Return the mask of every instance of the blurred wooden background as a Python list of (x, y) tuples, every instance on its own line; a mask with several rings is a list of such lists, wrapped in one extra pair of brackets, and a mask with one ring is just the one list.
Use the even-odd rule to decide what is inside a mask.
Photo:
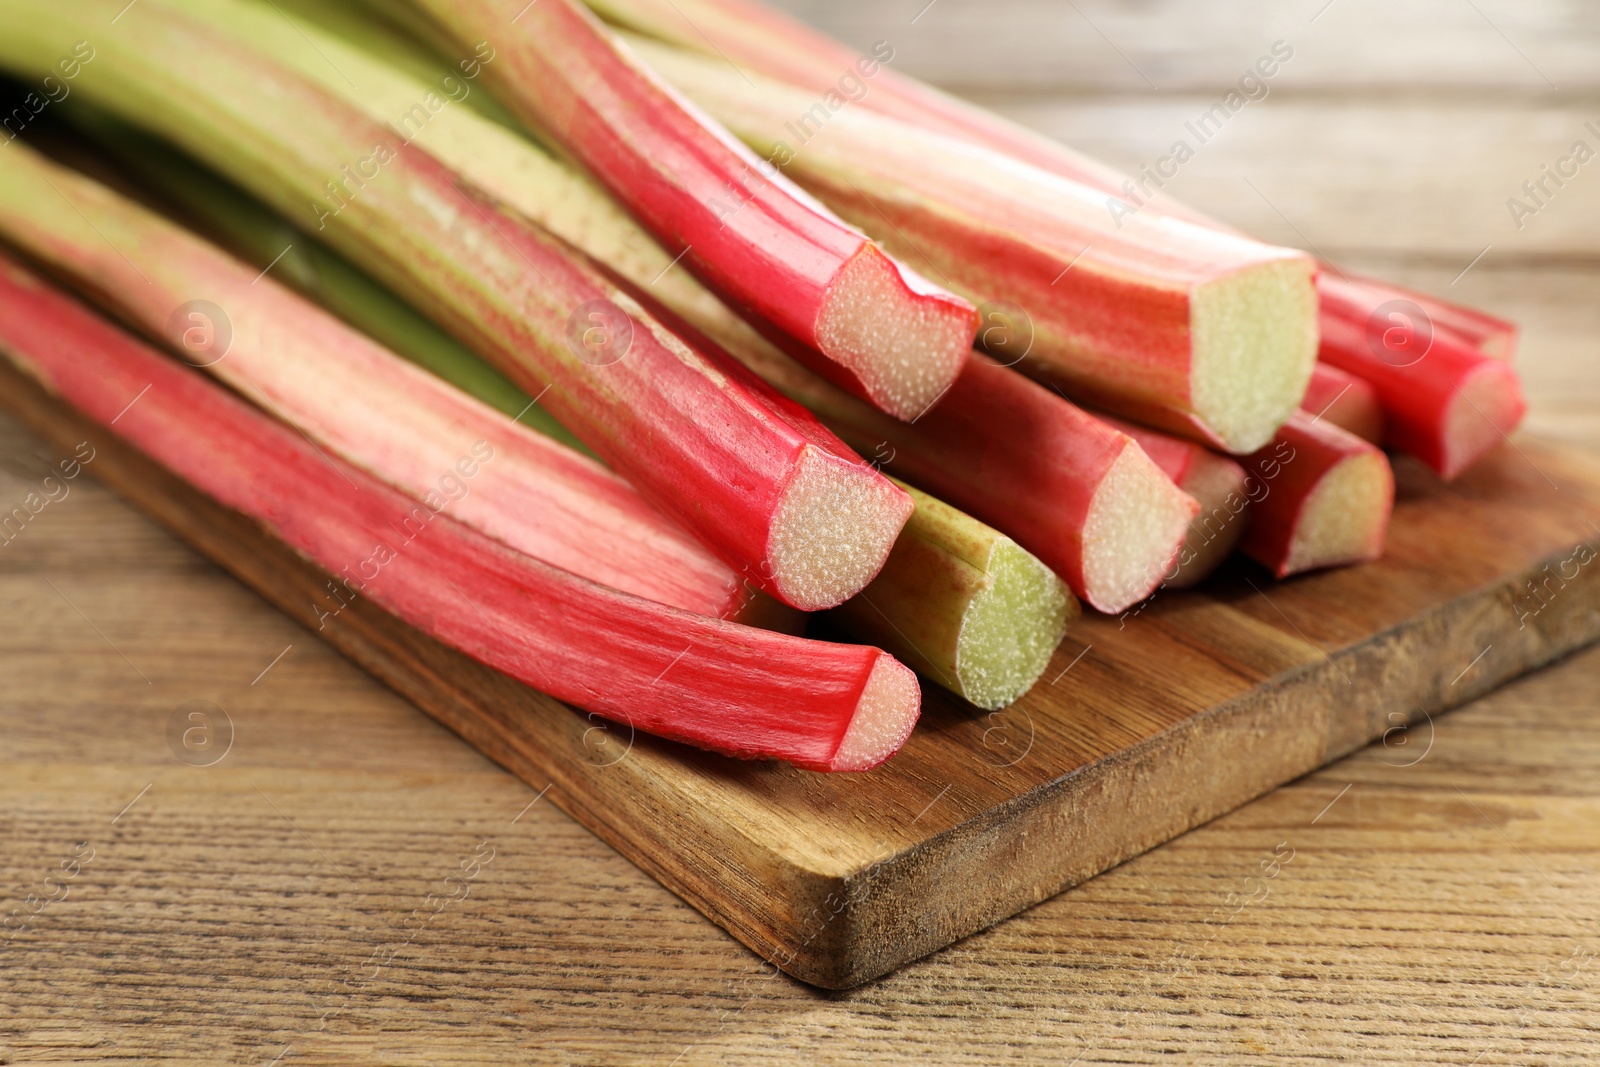
[[(1600, 1060), (1600, 651), (1588, 653), (1313, 775), (949, 950), (857, 992), (830, 996), (767, 973), (750, 953), (528, 790), (83, 478), (0, 552), (0, 1062), (460, 1063), (1033, 1062), (1071, 1064), (1156, 1062), (1555, 1064)], [(1600, 161), (1586, 165), (1519, 228), (1505, 202), (1580, 140), (1599, 148), (1600, 7), (1577, 0), (1240, 0), (1202, 5), (1166, 0), (788, 0), (790, 9), (858, 46), (889, 40), (896, 64), (1131, 169), (1154, 159), (1278, 40), (1294, 49), (1263, 100), (1248, 105), (1171, 182), (1171, 191), (1250, 231), (1519, 319), (1533, 431), (1600, 447)], [(233, 747), (208, 768), (180, 763), (167, 739), (175, 714), (195, 699), (226, 709)], [(34, 489), (40, 444), (0, 421), (0, 506)], [(443, 880), (476, 856), (476, 878), (414, 936), (398, 929), (409, 915), (461, 890)], [(1247, 883), (1276, 854), (1276, 877)]]

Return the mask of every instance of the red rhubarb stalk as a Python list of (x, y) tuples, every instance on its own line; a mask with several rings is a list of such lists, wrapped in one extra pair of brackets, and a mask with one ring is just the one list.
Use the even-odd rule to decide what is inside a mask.
[[(981, 145), (1100, 192), (1106, 212), (1125, 219), (1135, 212), (1168, 216), (1220, 230), (1232, 229), (1163, 193), (1161, 178), (1145, 170), (1138, 182), (1118, 170), (986, 110), (947, 95), (883, 65), (895, 57), (889, 42), (877, 42), (870, 56), (863, 56), (787, 15), (750, 0), (587, 0), (590, 7), (612, 22), (686, 50), (797, 86), (816, 98), (816, 103), (798, 114), (800, 121), (824, 122), (847, 103)], [(1406, 299), (1422, 307), (1440, 330), (1487, 355), (1509, 359), (1516, 344), (1516, 326), (1501, 319), (1373, 279), (1352, 280), (1378, 296), (1374, 303)], [(1326, 269), (1318, 275), (1317, 286), (1325, 301), (1321, 321), (1349, 319), (1349, 313), (1336, 305), (1350, 277)]]
[(975, 355), (940, 404), (914, 424), (901, 423), (848, 396), (793, 363), (767, 362), (757, 370), (784, 392), (816, 410), (831, 427), (884, 468), (1004, 532), (1063, 578), (1077, 595), (1101, 612), (1118, 613), (1154, 592), (1178, 556), (1198, 504), (1174, 485), (1131, 438), (1083, 411), (1052, 390), (1012, 372), (984, 355)]
[(1527, 410), (1517, 374), (1507, 362), (1486, 356), (1443, 332), (1421, 330), (1403, 314), (1392, 320), (1354, 322), (1353, 316), (1325, 319), (1319, 359), (1372, 385), (1384, 410), (1384, 443), (1417, 457), (1447, 480), (1456, 477), (1507, 437), (1520, 423)]
[(301, 436), (209, 381), (132, 339), (8, 260), (0, 260), (0, 347), (17, 365), (85, 414), (226, 507), (248, 516), (341, 582), (340, 605), (358, 593), (437, 640), (559, 699), (661, 736), (740, 758), (778, 758), (815, 771), (865, 770), (887, 759), (907, 738), (919, 712), (920, 693), (913, 673), (876, 648), (811, 641), (691, 614), (604, 587), (506, 549), (445, 515), (434, 515), (419, 533), (405, 529), (416, 503), (351, 464), (325, 457)]
[(570, 247), (492, 201), (427, 154), (238, 39), (152, 0), (122, 13), (112, 36), (100, 32), (120, 10), (113, 0), (58, 5), (39, 0), (2, 0), (7, 32), (0, 36), (0, 64), (30, 76), (44, 74), (72, 41), (94, 37), (99, 53), (75, 86), (87, 99), (158, 132), (293, 217), (312, 213), (327, 240), (454, 333), (534, 397), (649, 499), (759, 587), (802, 610), (834, 606), (866, 585), (880, 568), (913, 506), (908, 496), (866, 465), (804, 410), (768, 391), (722, 354), (688, 347)]
[[(323, 446), (417, 500), (523, 553), (599, 583), (703, 615), (744, 620), (748, 612), (771, 617), (772, 601), (751, 597), (736, 573), (601, 465), (505, 417), (411, 364), (252, 268), (109, 189), (20, 147), (0, 158), (0, 236), (102, 302), (147, 335), (163, 337), (184, 357), (291, 422)], [(118, 250), (137, 248), (141, 267)]]
[(935, 402), (960, 370), (977, 329), (974, 307), (899, 265), (860, 233), (829, 214), (679, 97), (633, 58), (577, 0), (413, 0), (466, 55), (486, 40), (496, 54), (484, 74), (516, 115), (577, 160), (716, 293), (814, 370), (901, 418), (914, 419)]
[(1251, 452), (1266, 442), (1301, 400), (1315, 357), (1317, 309), (1310, 256), (1167, 218), (1134, 216), (1119, 227), (1108, 222), (1102, 197), (1082, 186), (990, 150), (861, 110), (840, 110), (802, 142), (795, 138), (793, 116), (803, 114), (810, 98), (803, 92), (652, 42), (636, 41), (633, 47), (673, 83), (820, 198), (904, 257), (919, 256), (941, 280), (989, 308), (999, 301), (1013, 306), (1029, 339), (1023, 370), (1038, 369), (1068, 389), (1158, 404), (1195, 416), (1233, 451)]
[[(1083, 515), (1047, 503), (1063, 495), (1054, 488), (1078, 476), (1069, 465), (1050, 466), (1045, 488), (1037, 496), (1015, 482), (1021, 502), (1015, 506), (997, 491), (984, 469), (1007, 465), (1030, 470), (1042, 466), (1033, 441), (1003, 419), (984, 427), (981, 418), (964, 418), (967, 433), (985, 438), (954, 465), (944, 462), (951, 445), (935, 433), (907, 428), (809, 372), (754, 335), (716, 299), (693, 284), (672, 286), (671, 258), (629, 218), (617, 214), (601, 191), (496, 125), (472, 120), (469, 111), (445, 110), (427, 123), (424, 142), (458, 163), (470, 180), (503, 196), (617, 271), (674, 331), (687, 338), (710, 333), (755, 372), (798, 401), (826, 414), (836, 429), (849, 428), (850, 437), (879, 458), (892, 447), (906, 457), (896, 469), (934, 471), (942, 486), (965, 480), (959, 495), (965, 501), (981, 501), (990, 524), (1010, 532), (1017, 514), (1033, 517), (1029, 549), (1047, 556), (1050, 566), (1063, 575), (1080, 566), (1071, 546), (1081, 543)], [(380, 116), (400, 114), (422, 92), (376, 58), (311, 25), (288, 25), (282, 15), (265, 9), (244, 24), (245, 5), (231, 5), (230, 25), (328, 89)], [(1129, 569), (1138, 582), (1104, 567), (1080, 576), (1075, 590), (1099, 589), (1105, 604), (1114, 589), (1116, 598), (1143, 596), (1160, 578), (1178, 542), (1162, 543), (1159, 523)], [(1051, 409), (1059, 416), (1058, 433), (1069, 436), (1082, 419), (1065, 401), (1022, 380), (1000, 379), (991, 388), (1015, 394), (1019, 408), (1029, 410), (1046, 396), (1043, 422)], [(1097, 525), (1115, 523), (1105, 516), (1136, 513), (1139, 504), (1115, 491), (1096, 497)], [(950, 413), (940, 417), (938, 408), (922, 420), (952, 418), (969, 402), (966, 388), (955, 388), (941, 403)], [(915, 574), (888, 575), (892, 584), (919, 580)], [(969, 463), (973, 451), (987, 455), (983, 468)], [(1067, 486), (1066, 496), (1096, 489), (1092, 482), (1087, 490)], [(949, 679), (952, 671), (931, 671), (929, 677)], [(358, 92), (340, 78), (341, 71), (361, 87)], [(909, 629), (901, 619), (890, 628)]]
[(1195, 442), (1103, 415), (1100, 419), (1133, 438), (1161, 471), (1200, 505), (1189, 525), (1184, 544), (1172, 571), (1163, 579), (1162, 588), (1177, 589), (1193, 587), (1217, 569), (1239, 543), (1249, 522), (1248, 475), (1242, 465)]
[(1404, 311), (1408, 303), (1419, 309), (1428, 328), (1439, 331), (1485, 355), (1510, 362), (1514, 358), (1519, 331), (1515, 324), (1480, 311), (1451, 303), (1383, 281), (1328, 269), (1319, 274), (1318, 285), (1325, 315), (1352, 323), (1365, 321), (1380, 309)]
[(1376, 391), (1368, 382), (1319, 360), (1301, 406), (1303, 410), (1375, 444), (1383, 442), (1384, 423), (1383, 410)]
[(1250, 474), (1251, 521), (1240, 545), (1242, 551), (1282, 578), (1308, 570), (1377, 559), (1382, 555), (1394, 498), (1394, 476), (1387, 459), (1379, 448), (1337, 427), (1298, 411), (1268, 446), (1243, 461)]

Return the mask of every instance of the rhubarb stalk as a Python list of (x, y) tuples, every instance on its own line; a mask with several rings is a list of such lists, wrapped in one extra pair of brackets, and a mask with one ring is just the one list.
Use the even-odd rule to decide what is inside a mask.
[(975, 309), (889, 258), (877, 245), (821, 208), (671, 91), (631, 56), (578, 0), (415, 0), (411, 7), (430, 15), (440, 35), (466, 54), (487, 44), (496, 56), (483, 75), (517, 116), (580, 163), (715, 292), (814, 370), (901, 418), (914, 419), (934, 403), (961, 369), (976, 329)]
[(1519, 332), (1515, 324), (1475, 309), (1457, 305), (1385, 282), (1327, 268), (1319, 275), (1318, 284), (1325, 314), (1348, 323), (1365, 322), (1374, 311), (1387, 304), (1401, 306), (1408, 303), (1416, 306), (1431, 329), (1438, 330), (1484, 355), (1510, 362), (1514, 358)]
[(1076, 407), (1054, 391), (1012, 372), (984, 355), (976, 355), (941, 403), (913, 425), (890, 419), (790, 361), (768, 363), (758, 371), (778, 388), (820, 414), (827, 424), (884, 468), (1008, 534), (1067, 581), (1074, 592), (1099, 611), (1116, 614), (1152, 593), (1177, 559), (1198, 504), (1163, 474), (1132, 438)]
[(1240, 546), (1242, 551), (1282, 578), (1308, 570), (1377, 559), (1382, 555), (1394, 499), (1394, 476), (1382, 450), (1348, 432), (1298, 411), (1279, 433), (1274, 442), (1243, 461), (1250, 474), (1251, 521)]
[[(990, 527), (925, 494), (905, 486), (917, 506), (874, 583), (836, 610), (831, 618), (853, 636), (889, 650), (931, 680), (983, 707), (1002, 707), (1028, 689), (1044, 669), (1078, 607), (1068, 590), (1042, 562)], [(249, 197), (224, 187), (220, 180), (168, 154), (152, 170), (164, 193), (173, 194), (183, 208), (197, 208), (226, 241), (254, 249), (258, 269), (267, 265), (284, 246), (284, 224)], [(313, 294), (333, 307), (353, 306), (363, 313), (397, 303), (392, 296), (332, 253), (322, 252), (315, 261), (323, 266)], [(434, 359), (429, 367), (471, 392), (490, 381), (474, 373), (460, 373), (456, 365), (477, 363), (469, 352), (447, 346), (448, 360)], [(118, 263), (103, 263), (112, 250), (90, 247), (68, 257), (65, 269), (77, 269), (87, 283), (96, 271), (118, 272)], [(148, 161), (150, 145), (139, 135), (112, 128), (110, 119), (95, 126), (102, 139)], [(786, 625), (775, 603), (759, 595), (752, 606), (766, 609), (757, 618), (770, 628)], [(588, 553), (554, 561), (594, 581), (607, 579), (585, 567)], [(108, 236), (120, 233), (112, 221), (90, 215), (93, 204), (76, 203)], [(656, 562), (643, 555), (636, 557), (642, 581), (653, 581)], [(529, 399), (509, 385), (512, 411), (527, 407)], [(124, 286), (125, 299), (144, 299), (143, 286)], [(293, 234), (296, 248), (317, 249), (315, 241)], [(580, 543), (595, 536), (579, 528), (573, 538)], [(400, 414), (388, 404), (379, 405), (391, 418)], [(604, 549), (605, 537), (595, 538), (594, 551)], [(656, 595), (652, 599), (694, 607)], [(63, 179), (60, 186), (70, 193), (73, 184)], [(340, 291), (354, 287), (355, 299)]]
[[(884, 66), (895, 56), (892, 44), (879, 41), (870, 56), (862, 56), (782, 13), (750, 0), (588, 0), (588, 5), (611, 22), (685, 50), (796, 86), (818, 101), (799, 114), (811, 118), (819, 106), (835, 112), (849, 100), (871, 111), (986, 147), (1100, 192), (1108, 216), (1124, 220), (1136, 213), (1161, 215), (1232, 233), (1231, 228), (1165, 194), (1161, 177), (1145, 168), (1137, 181), (1115, 169), (991, 112), (948, 95)], [(1355, 278), (1330, 268), (1318, 272), (1317, 287), (1323, 297), (1322, 322), (1362, 323), (1339, 304), (1355, 285), (1374, 297), (1373, 304), (1404, 299), (1420, 306), (1439, 330), (1483, 354), (1509, 360), (1516, 345), (1516, 326), (1499, 318), (1373, 279)]]
[(918, 506), (880, 575), (863, 591), (829, 615), (853, 634), (884, 648), (928, 678), (987, 710), (1011, 704), (1036, 683), (1079, 608), (1067, 587), (1045, 565), (1006, 536), (926, 494), (905, 485)]
[[(753, 597), (735, 572), (640, 497), (627, 483), (597, 463), (493, 412), (432, 375), (399, 360), (364, 335), (180, 228), (84, 177), (21, 147), (0, 157), (0, 237), (87, 292), (148, 336), (163, 337), (177, 354), (280, 415), (325, 448), (402, 491), (427, 509), (414, 508), (413, 526), (447, 507), (454, 518), (509, 547), (601, 584), (699, 614), (797, 629), (766, 597)], [(207, 306), (197, 306), (196, 293), (206, 294)]]
[(1399, 313), (1393, 321), (1355, 321), (1356, 316), (1342, 316), (1326, 321), (1319, 359), (1372, 385), (1384, 409), (1384, 444), (1416, 456), (1448, 481), (1460, 474), (1517, 429), (1527, 411), (1518, 376), (1509, 363), (1485, 355), (1445, 333), (1429, 330)]
[(1366, 381), (1319, 360), (1301, 406), (1303, 410), (1375, 444), (1381, 444), (1384, 436), (1384, 414), (1376, 390)]
[(814, 609), (840, 604), (874, 577), (913, 507), (908, 497), (865, 464), (801, 408), (775, 395), (721, 354), (693, 350), (644, 312), (635, 299), (559, 241), (499, 206), (435, 159), (229, 35), (151, 0), (121, 14), (116, 35), (97, 34), (119, 11), (112, 0), (56, 5), (40, 0), (2, 0), (7, 32), (0, 40), (0, 62), (17, 72), (40, 76), (72, 40), (96, 36), (98, 56), (77, 83), (77, 92), (128, 119), (151, 127), (289, 214), (312, 210), (327, 239), (457, 335), (532, 395), (645, 495), (761, 588), (796, 607)]
[(609, 589), (506, 549), (445, 515), (434, 516), (420, 537), (402, 532), (415, 503), (357, 468), (321, 454), (308, 441), (198, 374), (148, 349), (8, 260), (0, 260), (0, 350), (51, 391), (219, 503), (248, 516), (340, 582), (341, 602), (360, 594), (423, 632), (549, 695), (663, 737), (741, 758), (776, 758), (813, 770), (866, 770), (891, 756), (907, 738), (919, 711), (919, 691), (913, 673), (877, 648), (816, 642), (699, 616)]
[(980, 147), (861, 110), (841, 109), (799, 141), (792, 117), (805, 114), (810, 98), (803, 92), (649, 41), (633, 41), (633, 47), (675, 85), (828, 204), (904, 257), (918, 256), (947, 285), (988, 306), (999, 300), (1021, 309), (1030, 338), (1024, 370), (1037, 365), (1069, 391), (1157, 404), (1194, 415), (1231, 451), (1251, 452), (1266, 442), (1301, 400), (1315, 360), (1317, 308), (1310, 257), (1168, 218), (1133, 217), (1116, 227), (1107, 219), (1102, 196), (1072, 182)]

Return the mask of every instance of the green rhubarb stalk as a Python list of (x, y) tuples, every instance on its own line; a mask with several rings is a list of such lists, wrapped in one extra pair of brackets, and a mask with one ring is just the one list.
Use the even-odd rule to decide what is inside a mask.
[(70, 121), (136, 179), (157, 190), (182, 211), (183, 219), (259, 269), (271, 265), (271, 277), (319, 303), (391, 350), (522, 423), (592, 457), (592, 451), (506, 377), (337, 252), (298, 229), (245, 192), (156, 139), (106, 113), (77, 100), (68, 111)]
[(917, 503), (916, 511), (901, 534), (882, 572), (866, 589), (830, 614), (851, 633), (892, 653), (905, 664), (983, 709), (996, 709), (1012, 703), (1036, 683), (1080, 608), (1070, 591), (1050, 569), (1003, 534), (927, 494), (901, 483)]
[(779, 350), (686, 271), (593, 180), (541, 149), (531, 139), (467, 105), (491, 98), (464, 77), (447, 89), (443, 77), (431, 76), (435, 66), (430, 55), (337, 4), (318, 5), (315, 22), (256, 3), (207, 0), (165, 0), (249, 42), (252, 47), (377, 121), (391, 126), (502, 203), (566, 241), (649, 294), (734, 356), (753, 352), (767, 359), (780, 358)]
[(499, 56), (482, 74), (508, 109), (592, 175), (712, 290), (814, 371), (899, 418), (915, 419), (937, 401), (964, 367), (977, 327), (976, 307), (890, 258), (863, 232), (846, 224), (761, 161), (649, 71), (575, 0), (410, 0), (407, 6), (428, 16), (435, 34), (460, 53), (491, 46)]

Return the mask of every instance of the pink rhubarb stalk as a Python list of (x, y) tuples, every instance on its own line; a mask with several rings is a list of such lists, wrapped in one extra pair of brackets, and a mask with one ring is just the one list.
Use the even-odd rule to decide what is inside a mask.
[(1217, 454), (1195, 442), (1107, 416), (1099, 418), (1133, 438), (1161, 471), (1199, 504), (1199, 510), (1190, 523), (1182, 549), (1174, 567), (1162, 583), (1163, 588), (1178, 589), (1193, 587), (1216, 570), (1237, 546), (1249, 522), (1248, 475), (1239, 462)]
[[(750, 595), (736, 573), (605, 467), (513, 421), (394, 354), (266, 276), (118, 194), (21, 146), (0, 158), (0, 236), (115, 310), (117, 316), (151, 336), (163, 336), (182, 356), (283, 417), (328, 449), (426, 505), (420, 520), (447, 509), (452, 517), (514, 549), (598, 583), (692, 612), (719, 618), (776, 620), (772, 601)], [(119, 249), (138, 250), (139, 267)]]
[(1386, 282), (1325, 268), (1319, 275), (1318, 287), (1325, 316), (1351, 323), (1366, 321), (1381, 308), (1403, 310), (1407, 302), (1421, 310), (1423, 319), (1429, 329), (1440, 331), (1454, 340), (1485, 355), (1510, 362), (1515, 355), (1519, 331), (1515, 324), (1475, 309), (1457, 305)]
[(976, 354), (940, 404), (913, 425), (898, 422), (843, 393), (793, 363), (770, 360), (756, 367), (765, 379), (819, 413), (831, 427), (889, 471), (1004, 532), (1058, 574), (1079, 597), (1101, 612), (1118, 613), (1152, 593), (1175, 562), (1198, 505), (1163, 474), (1133, 439), (1083, 411), (1053, 391)]
[(327, 573), (343, 576), (344, 597), (362, 595), (428, 635), (561, 700), (667, 738), (741, 758), (776, 758), (816, 771), (865, 770), (885, 760), (903, 744), (918, 716), (920, 693), (913, 673), (876, 648), (811, 641), (695, 615), (601, 586), (504, 548), (445, 515), (434, 516), (420, 534), (405, 531), (415, 503), (355, 466), (323, 456), (304, 438), (207, 380), (132, 339), (8, 260), (0, 260), (0, 346), (11, 360), (51, 391), (222, 505), (247, 515)]
[[(1231, 228), (1161, 192), (1161, 178), (1145, 170), (1138, 181), (1105, 164), (990, 112), (945, 94), (883, 65), (895, 57), (892, 45), (882, 41), (865, 57), (794, 19), (752, 0), (588, 0), (589, 6), (614, 23), (690, 51), (799, 87), (824, 102), (831, 113), (846, 103), (983, 146), (1098, 191), (1105, 209), (1123, 220), (1136, 212), (1163, 215), (1231, 233)], [(1321, 322), (1360, 323), (1339, 302), (1352, 283), (1375, 295), (1374, 305), (1390, 300), (1408, 300), (1422, 307), (1439, 329), (1463, 344), (1509, 360), (1516, 344), (1516, 326), (1493, 316), (1372, 279), (1352, 279), (1324, 269), (1316, 282), (1324, 301)]]
[[(878, 571), (913, 507), (909, 497), (865, 464), (805, 411), (768, 390), (722, 354), (689, 347), (573, 249), (494, 202), (440, 162), (241, 40), (154, 0), (122, 12), (113, 0), (58, 5), (44, 0), (4, 0), (7, 33), (0, 35), (0, 65), (41, 77), (74, 40), (95, 39), (97, 59), (74, 86), (93, 102), (165, 136), (286, 213), (316, 222), (325, 239), (427, 313), (505, 373), (654, 503), (759, 587), (795, 607), (810, 610), (835, 605), (865, 586)], [(117, 16), (117, 33), (101, 32)]]
[(1251, 521), (1239, 547), (1281, 579), (1307, 570), (1378, 559), (1382, 554), (1394, 500), (1394, 476), (1387, 459), (1379, 448), (1337, 427), (1298, 411), (1279, 433), (1274, 442), (1243, 461), (1250, 475)]
[[(919, 256), (942, 281), (988, 307), (1008, 303), (1027, 344), (1007, 345), (1007, 362), (1028, 354), (1018, 368), (1056, 380), (1069, 391), (1159, 404), (1195, 416), (1233, 451), (1250, 452), (1267, 442), (1303, 396), (1315, 357), (1317, 308), (1309, 256), (1166, 218), (1131, 217), (1119, 227), (1109, 223), (1102, 198), (1084, 187), (987, 149), (860, 110), (840, 110), (800, 145), (792, 118), (806, 112), (808, 94), (677, 50), (641, 41), (633, 46), (670, 81), (815, 194), (904, 257)], [(992, 332), (987, 321), (978, 336), (987, 345)]]
[(1313, 415), (1375, 444), (1382, 444), (1384, 425), (1383, 409), (1375, 389), (1366, 381), (1326, 363), (1318, 362), (1301, 407)]
[(633, 58), (577, 0), (412, 0), (465, 55), (485, 40), (496, 53), (484, 74), (517, 116), (574, 157), (715, 292), (814, 370), (901, 418), (914, 419), (936, 401), (961, 369), (977, 326), (973, 307), (892, 261), (879, 247), (820, 207), (671, 91)]
[(1394, 322), (1338, 317), (1325, 320), (1319, 359), (1372, 385), (1384, 411), (1384, 441), (1387, 446), (1412, 454), (1449, 481), (1471, 466), (1519, 426), (1527, 410), (1518, 375), (1508, 362), (1490, 357), (1442, 332), (1434, 331), (1431, 336), (1403, 318)]

